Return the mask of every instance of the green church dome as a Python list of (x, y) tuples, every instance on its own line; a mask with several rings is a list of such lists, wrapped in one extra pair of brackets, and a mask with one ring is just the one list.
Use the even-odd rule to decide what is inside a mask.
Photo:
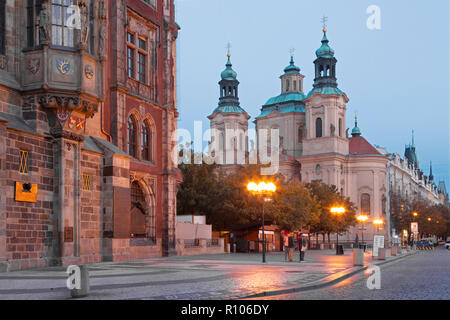
[(228, 60), (226, 65), (226, 69), (221, 73), (221, 76), (222, 80), (236, 80), (237, 77), (237, 73), (232, 69), (232, 65), (230, 59), (230, 55), (228, 55)]
[(316, 52), (316, 56), (319, 58), (333, 58), (335, 53), (333, 49), (328, 45), (329, 41), (327, 38), (326, 33), (326, 29), (324, 29), (324, 33), (322, 41), (322, 45)]
[(298, 73), (300, 72), (300, 68), (295, 65), (294, 62), (293, 56), (291, 56), (291, 58), (290, 65), (285, 68), (284, 71), (286, 73)]

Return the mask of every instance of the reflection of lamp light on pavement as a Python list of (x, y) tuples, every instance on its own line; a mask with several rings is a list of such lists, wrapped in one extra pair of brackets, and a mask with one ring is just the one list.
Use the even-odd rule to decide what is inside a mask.
[(270, 201), (271, 201), (271, 197), (274, 192), (276, 191), (276, 187), (274, 183), (268, 182), (270, 183), (263, 182), (259, 182), (261, 183), (257, 184), (254, 182), (250, 182), (247, 186), (247, 190), (253, 194), (253, 195), (258, 196), (263, 198), (262, 205), (262, 245), (263, 255), (262, 262), (264, 263), (266, 262), (265, 251), (266, 253), (265, 246), (265, 241), (264, 220), (264, 203)]

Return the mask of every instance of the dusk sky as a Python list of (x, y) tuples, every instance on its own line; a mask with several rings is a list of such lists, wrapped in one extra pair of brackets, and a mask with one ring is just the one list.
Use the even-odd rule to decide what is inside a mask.
[[(337, 73), (339, 88), (345, 92), (350, 100), (347, 106), (347, 127), (353, 129), (355, 112), (358, 112), (358, 124), (364, 137), (373, 144), (383, 146), (391, 153), (398, 153), (403, 157), (405, 145), (411, 142), (411, 132), (414, 128), (416, 146), (421, 169), (428, 175), (431, 160), (436, 181), (445, 179), (448, 191), (450, 187), (449, 172), (449, 76), (450, 72), (449, 55), (449, 1), (374, 0), (318, 1), (283, 0), (276, 1), (262, 0), (176, 0), (176, 20), (181, 27), (178, 42), (178, 103), (180, 114), (178, 126), (193, 131), (194, 121), (203, 121), (203, 130), (209, 129), (209, 122), (207, 118), (217, 106), (219, 95), (218, 81), (226, 63), (227, 43), (232, 43), (231, 59), (240, 83), (239, 93), (241, 105), (253, 118), (258, 115), (261, 107), (269, 98), (280, 94), (280, 76), (289, 62), (291, 48), (295, 48), (295, 62), (305, 76), (304, 90), (307, 94), (313, 87), (315, 50), (321, 46), (322, 32), (321, 16), (328, 16), (328, 38), (338, 60)], [(370, 5), (378, 5), (381, 10), (381, 30), (369, 30), (365, 24), (370, 15), (365, 12)]]

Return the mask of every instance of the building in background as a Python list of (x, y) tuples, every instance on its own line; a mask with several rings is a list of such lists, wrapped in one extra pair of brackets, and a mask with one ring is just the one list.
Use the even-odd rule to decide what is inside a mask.
[[(405, 151), (405, 160), (400, 160), (398, 156), (389, 154), (384, 149), (375, 147), (364, 138), (356, 116), (354, 127), (349, 135), (346, 122), (347, 104), (349, 100), (346, 94), (337, 87), (337, 61), (334, 50), (330, 47), (326, 27), (323, 31), (322, 46), (316, 51), (315, 70), (313, 88), (305, 94), (303, 83), (304, 76), (292, 57), (281, 78), (281, 94), (271, 98), (261, 107), (261, 112), (255, 119), (258, 152), (261, 160), (261, 152), (270, 158), (272, 152), (279, 152), (279, 173), (287, 180), (307, 181), (320, 180), (329, 185), (334, 185), (358, 207), (357, 215), (366, 215), (370, 218), (364, 235), (365, 239), (372, 239), (374, 234), (385, 234), (387, 240), (391, 234), (389, 199), (392, 191), (398, 189), (406, 193), (410, 198), (421, 197), (433, 204), (444, 203), (446, 195), (442, 191), (446, 186), (437, 187), (434, 183), (432, 173), (427, 178), (419, 169), (414, 141)], [(238, 119), (240, 129), (245, 131), (247, 114), (242, 108), (225, 108), (220, 105), (209, 117), (212, 129), (219, 127), (216, 119)], [(339, 239), (353, 241), (360, 231), (358, 226), (351, 229)], [(272, 134), (260, 135), (261, 130), (268, 132), (279, 130), (279, 143), (271, 143)], [(234, 90), (221, 90), (221, 99), (234, 99)], [(381, 219), (385, 222), (381, 229), (370, 222)], [(219, 152), (231, 152), (222, 142), (219, 146)], [(217, 133), (222, 137), (223, 128)], [(227, 166), (235, 162), (226, 161)], [(228, 63), (226, 72), (232, 64)], [(233, 71), (234, 81), (237, 73)], [(235, 159), (232, 154), (228, 159)], [(248, 145), (246, 140), (242, 145)]]
[[(176, 190), (180, 176), (169, 155), (175, 143), (170, 138), (176, 127), (177, 112), (176, 99), (176, 40), (179, 28), (174, 20), (173, 0), (121, 1), (87, 0), (0, 0), (0, 190), (0, 270), (14, 270), (41, 266), (77, 264), (165, 255), (175, 246)], [(79, 25), (74, 27), (70, 15), (80, 11)]]

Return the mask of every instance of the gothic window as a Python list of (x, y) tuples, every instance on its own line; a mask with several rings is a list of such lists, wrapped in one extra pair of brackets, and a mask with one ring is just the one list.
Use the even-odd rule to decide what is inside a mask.
[(145, 204), (145, 198), (140, 186), (138, 182), (134, 181), (131, 186), (131, 212), (130, 235), (131, 238), (142, 238), (146, 236), (146, 227)]
[(152, 128), (148, 121), (144, 121), (142, 126), (141, 143), (141, 147), (142, 159), (148, 161), (154, 161), (153, 154), (154, 141), (154, 136)]
[(339, 129), (338, 127), (339, 132), (339, 136), (342, 137), (342, 120), (340, 117), (339, 122)]
[(52, 0), (52, 44), (57, 46), (74, 47), (74, 28), (67, 24), (71, 22), (70, 16), (71, 17), (74, 11), (69, 7), (73, 5), (73, 0)]
[(135, 76), (135, 35), (129, 32), (127, 34), (127, 74), (129, 78), (134, 78)]
[(146, 76), (147, 56), (147, 43), (146, 39), (140, 38), (139, 37), (138, 44), (138, 81), (144, 83), (146, 83)]
[(0, 0), (0, 54), (5, 56), (6, 52), (6, 4), (6, 0)]
[(27, 0), (27, 47), (33, 47), (39, 44), (39, 31), (38, 33), (39, 28), (38, 21), (37, 17), (38, 17), (42, 8), (42, 0)]
[(360, 207), (361, 214), (370, 215), (371, 212), (370, 207), (370, 195), (366, 193), (363, 193), (361, 196), (361, 209)]
[(322, 120), (321, 118), (317, 118), (316, 121), (316, 138), (318, 138), (322, 137)]
[(128, 119), (127, 135), (128, 141), (128, 154), (136, 158), (137, 156), (137, 144), (136, 140), (137, 136), (137, 130), (136, 123), (132, 116), (131, 115)]

